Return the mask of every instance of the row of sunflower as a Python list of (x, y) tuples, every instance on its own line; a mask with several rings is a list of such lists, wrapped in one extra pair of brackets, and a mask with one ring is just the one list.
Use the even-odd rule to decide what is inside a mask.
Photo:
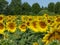
[[(24, 32), (28, 31), (26, 30), (27, 28), (31, 30), (33, 32), (38, 33), (42, 33), (40, 32), (45, 33), (46, 33), (42, 40), (43, 41), (45, 45), (49, 45), (47, 44), (53, 40), (59, 40), (60, 42), (60, 37), (59, 39), (60, 35), (60, 15), (54, 16), (50, 16), (47, 14), (42, 15), (44, 16), (28, 16), (24, 15), (26, 16), (22, 15), (23, 16), (17, 15), (19, 16), (15, 15), (14, 16), (8, 15), (9, 16), (0, 15), (0, 34), (4, 34), (5, 30), (6, 31), (13, 33), (18, 30), (15, 29), (19, 29), (19, 31)], [(33, 45), (35, 45), (34, 43)], [(37, 45), (37, 44), (36, 43), (36, 45)]]

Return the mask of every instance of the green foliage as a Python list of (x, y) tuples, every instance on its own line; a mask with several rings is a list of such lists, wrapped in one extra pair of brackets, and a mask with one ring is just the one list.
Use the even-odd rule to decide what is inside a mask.
[(8, 2), (5, 0), (0, 0), (0, 14), (4, 14), (4, 12), (5, 12), (8, 5)]
[(31, 11), (31, 6), (26, 2), (22, 4), (22, 14), (28, 15)]
[(34, 14), (38, 14), (40, 10), (40, 5), (38, 3), (34, 3), (32, 6), (32, 11)]
[[(32, 45), (34, 43), (32, 42), (37, 42), (42, 45), (43, 44), (42, 41), (42, 37), (44, 37), (44, 33), (36, 33), (32, 31), (29, 29), (28, 28), (26, 32), (21, 32), (18, 28), (15, 33), (10, 33), (12, 32), (5, 31), (4, 35), (0, 35), (1, 39), (0, 37), (0, 44), (3, 45)], [(3, 37), (3, 38), (2, 39), (2, 37)]]
[(21, 9), (22, 11), (21, 6), (21, 0), (16, 1), (18, 0), (12, 0), (10, 4), (11, 5), (8, 5), (7, 9), (7, 13), (13, 15), (15, 15), (18, 14), (16, 15), (21, 14)]
[(41, 10), (38, 14), (38, 15), (42, 15), (46, 14), (51, 15), (55, 15), (55, 13), (54, 12), (50, 12), (47, 10)]
[(57, 2), (55, 6), (55, 13), (60, 14), (60, 2)]
[(48, 4), (48, 11), (53, 12), (55, 11), (55, 4), (52, 2)]

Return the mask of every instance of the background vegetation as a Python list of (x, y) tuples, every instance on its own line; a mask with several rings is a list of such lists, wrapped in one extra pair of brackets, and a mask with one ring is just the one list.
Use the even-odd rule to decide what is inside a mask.
[(42, 7), (44, 6), (40, 7), (41, 6), (37, 3), (35, 3), (31, 6), (26, 2), (22, 3), (21, 0), (11, 0), (11, 3), (9, 4), (10, 3), (5, 0), (0, 0), (0, 14), (11, 15), (41, 15), (45, 13), (52, 15), (53, 13), (53, 15), (58, 14), (60, 14), (60, 2), (55, 2), (57, 3), (51, 2), (49, 3), (47, 7)]

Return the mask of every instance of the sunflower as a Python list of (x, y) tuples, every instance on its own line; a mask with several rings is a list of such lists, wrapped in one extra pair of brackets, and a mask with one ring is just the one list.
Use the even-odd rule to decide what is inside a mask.
[(48, 19), (49, 15), (47, 14), (45, 14), (42, 16), (46, 19)]
[(44, 21), (46, 22), (48, 26), (51, 26), (54, 22), (54, 20), (49, 18)]
[(45, 21), (39, 21), (38, 24), (38, 30), (41, 32), (46, 32), (48, 29), (48, 27)]
[(16, 31), (16, 23), (14, 22), (7, 22), (6, 25), (6, 29), (10, 32), (12, 33)]
[(21, 18), (22, 21), (27, 21), (27, 16), (22, 15)]
[(42, 41), (46, 44), (44, 45), (48, 45), (51, 41), (55, 40), (59, 40), (60, 42), (60, 32), (58, 31), (54, 31), (53, 33), (49, 33), (44, 36)]
[(60, 23), (60, 17), (56, 17), (55, 22), (56, 23)]
[(22, 23), (24, 24), (19, 25), (19, 27), (20, 31), (25, 32), (27, 28), (26, 24)]
[(33, 45), (39, 45), (38, 42), (34, 42)]
[(38, 17), (37, 16), (33, 16), (33, 20), (36, 21), (38, 20)]
[(60, 33), (60, 24), (59, 22), (56, 26), (56, 28)]
[(32, 21), (33, 20), (33, 16), (27, 16), (27, 21)]
[(43, 19), (43, 16), (37, 16), (37, 21), (39, 21)]
[(49, 32), (52, 33), (56, 30), (54, 29), (57, 29), (57, 23), (53, 23), (52, 25), (50, 25), (49, 29), (50, 28)]
[(5, 26), (3, 22), (0, 22), (0, 34), (3, 34), (5, 30)]
[(28, 29), (29, 27), (31, 23), (32, 22), (28, 21), (26, 23)]
[(5, 17), (4, 15), (0, 15), (0, 22), (4, 22), (3, 21)]
[(37, 25), (38, 24), (37, 21), (32, 21), (30, 24), (29, 29), (30, 29), (35, 32), (39, 32)]
[(14, 21), (16, 18), (16, 16), (13, 16), (10, 15), (6, 16), (6, 21), (9, 22)]

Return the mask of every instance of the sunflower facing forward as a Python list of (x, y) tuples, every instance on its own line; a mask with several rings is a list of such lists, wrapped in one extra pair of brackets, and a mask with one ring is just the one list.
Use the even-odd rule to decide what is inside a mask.
[(6, 24), (6, 28), (9, 32), (13, 32), (12, 33), (16, 31), (16, 23), (14, 22), (7, 22)]
[(39, 21), (34, 21), (30, 22), (29, 30), (30, 29), (35, 32), (39, 32), (37, 24), (39, 24), (37, 22)]
[(44, 22), (46, 21), (39, 21), (38, 24), (38, 30), (41, 32), (46, 32), (48, 29), (48, 27), (46, 23)]

